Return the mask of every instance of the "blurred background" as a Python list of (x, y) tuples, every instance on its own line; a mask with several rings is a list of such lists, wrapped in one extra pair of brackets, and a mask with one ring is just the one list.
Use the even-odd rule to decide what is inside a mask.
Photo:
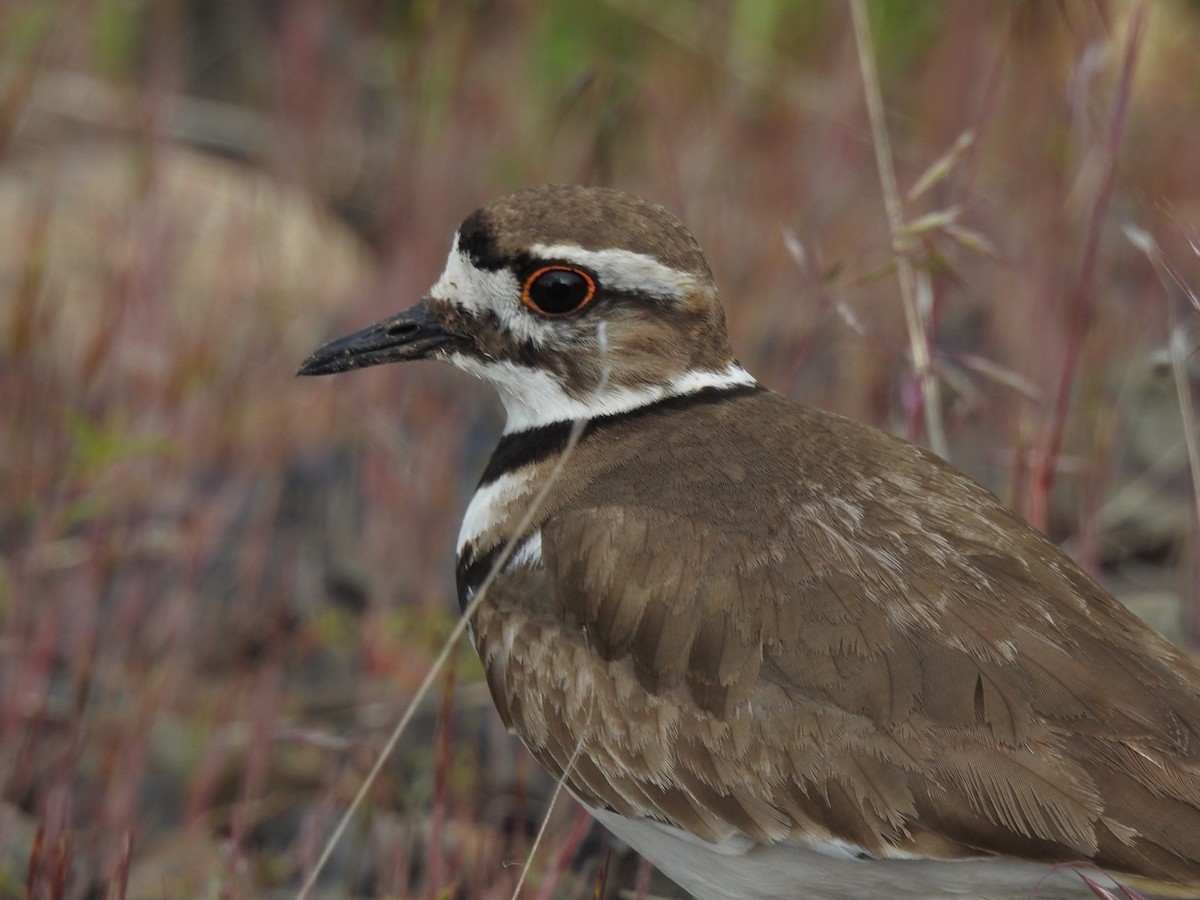
[[(0, 5), (0, 450), (0, 897), (292, 897), (454, 623), (453, 550), (458, 521), (503, 422), (494, 396), (462, 374), (424, 364), (299, 381), (294, 368), (319, 343), (414, 303), (438, 275), (457, 222), (493, 195), (533, 182), (608, 184), (661, 201), (687, 222), (710, 255), (741, 361), (771, 388), (930, 444), (1031, 518), (1144, 617), (1184, 646), (1194, 646), (1193, 497), (1189, 474), (1196, 310), (1188, 295), (1200, 286), (1200, 2), (880, 0), (865, 3), (904, 228), (889, 230), (850, 5), (840, 0), (605, 0), (589, 4), (536, 0), (8, 0)], [(501, 730), (465, 640), (324, 871), (316, 897), (509, 898), (553, 788)], [(524, 890), (527, 897), (679, 896), (560, 799)], [(919, 379), (902, 303), (898, 259), (913, 268), (931, 362)]]

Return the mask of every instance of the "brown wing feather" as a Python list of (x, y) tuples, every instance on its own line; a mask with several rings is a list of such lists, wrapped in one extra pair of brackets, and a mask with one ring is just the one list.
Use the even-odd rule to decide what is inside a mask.
[[(500, 580), (476, 627), (501, 712), (548, 767), (561, 773), (577, 749), (580, 759), (567, 779), (584, 799), (630, 814), (663, 817), (712, 840), (736, 828), (765, 841), (800, 834), (850, 841), (875, 854), (913, 849), (952, 857), (987, 852), (1044, 860), (1091, 858), (1114, 871), (1200, 886), (1200, 671), (1083, 575), (1065, 555), (966, 478), (919, 449), (843, 420), (763, 394), (740, 401), (779, 425), (766, 445), (743, 440), (716, 411), (662, 442), (632, 431), (610, 459), (581, 447), (585, 484), (551, 506), (541, 527), (544, 569)], [(743, 482), (779, 484), (777, 493), (748, 503)], [(644, 476), (637, 491), (620, 474), (632, 465)]]

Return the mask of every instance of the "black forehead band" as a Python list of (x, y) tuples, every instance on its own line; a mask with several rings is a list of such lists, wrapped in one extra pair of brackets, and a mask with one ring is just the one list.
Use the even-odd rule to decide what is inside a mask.
[(495, 271), (504, 267), (510, 261), (503, 258), (498, 250), (494, 235), (481, 209), (470, 215), (460, 226), (457, 245), (459, 251), (467, 254), (476, 267), (488, 271)]

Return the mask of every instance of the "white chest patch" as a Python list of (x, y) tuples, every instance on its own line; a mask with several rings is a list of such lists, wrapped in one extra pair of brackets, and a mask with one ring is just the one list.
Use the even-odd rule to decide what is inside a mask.
[(542, 564), (542, 541), (540, 530), (528, 537), (515, 551), (507, 564), (506, 569), (521, 567), (536, 567)]
[[(479, 488), (473, 496), (464, 515), (457, 541), (456, 552), (460, 554), (468, 543), (478, 543), (480, 537), (501, 523), (510, 504), (529, 492), (530, 472), (518, 471), (504, 474), (490, 483)], [(537, 550), (540, 557), (540, 539)]]

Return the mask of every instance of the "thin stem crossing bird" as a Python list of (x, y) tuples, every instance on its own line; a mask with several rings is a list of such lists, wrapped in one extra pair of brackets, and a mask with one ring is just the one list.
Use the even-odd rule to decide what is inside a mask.
[[(493, 384), (507, 409), (507, 425), (465, 515), (458, 542), (457, 590), (466, 605), (510, 540), (516, 542), (471, 625), (499, 716), (597, 819), (701, 900), (798, 900), (802, 898), (997, 898), (1094, 896), (1068, 862), (1098, 867), (1123, 882), (1162, 896), (1200, 897), (1200, 668), (1094, 583), (1068, 556), (977, 484), (931, 453), (878, 430), (782, 397), (762, 387), (733, 356), (717, 291), (700, 246), (677, 219), (658, 205), (606, 189), (543, 185), (497, 199), (461, 223), (443, 273), (417, 306), (315, 351), (299, 373), (326, 374), (395, 361), (438, 358)], [(525, 515), (580, 419), (587, 423), (535, 515)]]

